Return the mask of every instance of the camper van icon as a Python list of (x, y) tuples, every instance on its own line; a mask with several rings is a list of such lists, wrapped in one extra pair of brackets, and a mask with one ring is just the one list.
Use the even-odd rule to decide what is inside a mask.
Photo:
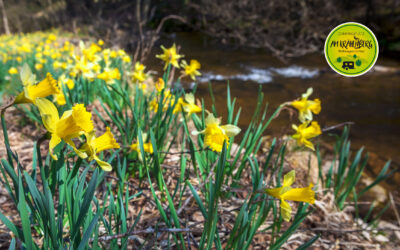
[(342, 68), (346, 70), (350, 69), (354, 69), (354, 62), (352, 61), (344, 61), (342, 67)]

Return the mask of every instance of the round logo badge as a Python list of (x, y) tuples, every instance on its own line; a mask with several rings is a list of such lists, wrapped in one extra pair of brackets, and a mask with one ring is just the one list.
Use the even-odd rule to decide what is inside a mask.
[(365, 26), (361, 24), (353, 22), (347, 22), (349, 23), (344, 23), (338, 26), (331, 31), (326, 40), (324, 50), (326, 59), (331, 68), (338, 73), (347, 77), (353, 77), (362, 75), (369, 71), (374, 65), (378, 57), (379, 49), (378, 42), (375, 36), (371, 30)]

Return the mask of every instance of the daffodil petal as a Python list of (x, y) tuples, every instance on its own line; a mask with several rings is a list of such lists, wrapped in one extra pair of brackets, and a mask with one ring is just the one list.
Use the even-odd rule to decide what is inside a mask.
[(35, 80), (35, 76), (33, 75), (31, 70), (29, 66), (25, 63), (22, 68), (20, 74), (21, 80), (24, 86), (32, 85), (33, 84)]
[(97, 163), (103, 170), (107, 172), (112, 171), (112, 166), (107, 162), (101, 160), (96, 156), (94, 156), (94, 159)]
[(295, 201), (300, 202), (306, 202), (312, 204), (314, 204), (315, 200), (315, 192), (316, 191), (312, 190), (313, 184), (311, 184), (307, 187), (301, 188), (294, 188), (288, 191), (284, 194), (282, 195), (282, 199), (287, 200)]
[(280, 188), (270, 188), (265, 190), (267, 194), (278, 199), (280, 199), (281, 191), (282, 191), (282, 187), (278, 187)]
[(54, 104), (50, 101), (44, 98), (37, 98), (35, 104), (38, 108), (42, 118), (43, 122), (44, 125), (49, 132), (54, 133), (56, 129), (56, 124), (59, 120), (59, 114), (57, 109)]
[(53, 149), (61, 142), (61, 138), (54, 134), (52, 134), (49, 144), (49, 151), (51, 156), (54, 160), (58, 160), (58, 157), (52, 152), (54, 152)]
[(307, 89), (306, 93), (302, 94), (302, 98), (308, 98), (311, 94), (312, 96), (313, 91), (313, 87), (312, 89), (311, 87)]
[(238, 127), (234, 125), (229, 124), (225, 125), (221, 126), (221, 127), (225, 132), (225, 133), (228, 137), (232, 137), (235, 136), (240, 133), (241, 129)]
[(281, 215), (284, 220), (288, 222), (290, 221), (291, 217), (292, 208), (290, 207), (289, 203), (283, 200), (281, 200), (280, 209), (281, 207)]
[(77, 149), (74, 143), (71, 139), (65, 139), (64, 137), (64, 141), (73, 148), (74, 151), (80, 158), (85, 159), (89, 156), (84, 152), (80, 150)]
[(284, 177), (283, 184), (283, 186), (290, 186), (294, 183), (295, 179), (295, 170), (291, 170), (291, 171), (287, 173)]

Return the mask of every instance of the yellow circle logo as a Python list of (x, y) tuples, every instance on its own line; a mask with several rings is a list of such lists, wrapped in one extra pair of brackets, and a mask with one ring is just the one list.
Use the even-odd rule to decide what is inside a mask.
[(343, 76), (352, 77), (359, 76), (369, 71), (374, 65), (378, 57), (379, 49), (378, 42), (375, 36), (371, 30), (365, 26), (361, 24), (353, 22), (348, 22), (340, 25), (333, 29), (328, 36), (325, 43), (325, 58), (332, 69)]

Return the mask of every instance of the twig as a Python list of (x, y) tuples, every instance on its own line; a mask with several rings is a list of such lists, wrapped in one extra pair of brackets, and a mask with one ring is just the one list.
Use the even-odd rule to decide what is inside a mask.
[(397, 222), (400, 227), (400, 217), (395, 203), (391, 192), (389, 192), (389, 196), (391, 204), (395, 214), (397, 221)]
[(347, 125), (353, 125), (356, 123), (352, 122), (344, 122), (342, 123), (328, 127), (323, 128), (322, 131), (323, 132), (325, 132), (336, 129), (336, 128), (341, 127)]
[[(193, 152), (198, 152), (207, 151), (211, 150), (208, 148), (204, 148), (197, 150), (193, 151), (189, 150), (189, 151), (170, 152), (166, 151), (158, 151), (158, 153), (171, 155), (175, 155), (190, 154)], [(123, 146), (124, 149), (130, 149), (130, 146)]]
[(176, 152), (172, 152), (160, 151), (159, 153), (171, 155), (182, 154), (191, 154), (193, 152), (198, 152), (207, 151), (210, 149), (206, 148), (204, 148), (197, 150), (193, 151), (189, 150), (191, 151), (184, 151)]
[(313, 231), (322, 232), (341, 233), (343, 234), (348, 233), (360, 232), (373, 231), (391, 231), (393, 232), (400, 231), (400, 228), (372, 228), (360, 229), (362, 228), (356, 229), (341, 229), (323, 228), (305, 228), (301, 229), (298, 230), (302, 231)]
[[(161, 232), (175, 233), (190, 232), (191, 232), (191, 229), (187, 228), (159, 228), (155, 229), (150, 227), (151, 228), (149, 228), (142, 230), (135, 230), (129, 233), (117, 234), (116, 235), (102, 236), (98, 238), (98, 241), (109, 241), (114, 239), (118, 239), (135, 235), (142, 234), (149, 234)], [(90, 238), (90, 242), (92, 242), (94, 241), (93, 237), (91, 240)]]

